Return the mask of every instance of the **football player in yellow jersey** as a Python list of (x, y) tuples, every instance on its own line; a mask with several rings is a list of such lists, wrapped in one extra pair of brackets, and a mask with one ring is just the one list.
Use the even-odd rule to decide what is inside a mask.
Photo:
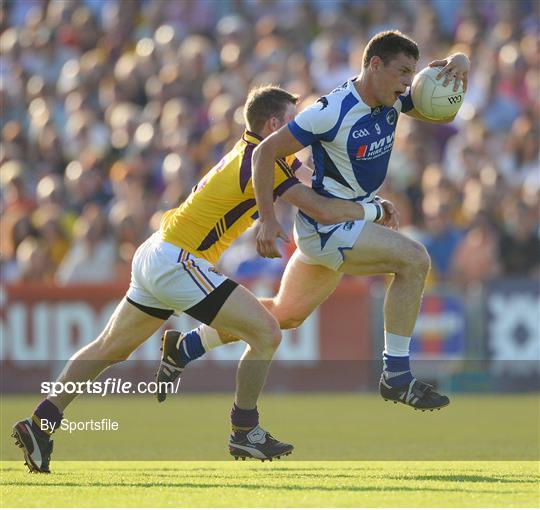
[[(139, 247), (133, 259), (131, 285), (99, 337), (72, 356), (57, 380), (58, 384), (85, 383), (94, 379), (106, 368), (126, 358), (161, 327), (172, 314), (184, 312), (230, 336), (244, 338), (248, 345), (238, 365), (235, 400), (231, 412), (232, 433), (228, 449), (233, 456), (271, 459), (292, 453), (293, 446), (276, 440), (259, 426), (257, 403), (273, 355), (281, 340), (280, 325), (250, 291), (214, 270), (213, 265), (229, 244), (249, 227), (257, 215), (256, 204), (251, 175), (251, 154), (260, 141), (291, 121), (295, 117), (297, 97), (277, 87), (255, 89), (250, 93), (244, 110), (247, 130), (235, 146), (198, 184), (184, 203), (164, 215), (160, 229)], [(14, 424), (12, 436), (23, 450), (26, 462), (31, 471), (48, 472), (52, 448), (51, 431), (59, 427), (65, 409), (75, 397), (76, 393), (51, 394), (37, 406), (32, 416)], [(349, 201), (320, 197), (310, 188), (299, 183), (293, 173), (301, 164), (294, 157), (279, 161), (274, 166), (274, 197), (281, 197), (306, 211), (323, 224), (364, 217), (364, 207)], [(164, 351), (158, 381), (164, 383), (175, 379), (187, 362), (201, 355), (205, 350), (204, 339), (194, 334), (183, 339), (174, 352)], [(159, 399), (164, 400), (166, 390), (160, 387)]]
[[(180, 206), (165, 213), (161, 222), (161, 236), (163, 240), (183, 248), (196, 257), (204, 258), (214, 265), (229, 245), (251, 226), (257, 217), (256, 201), (251, 176), (251, 156), (254, 149), (262, 139), (256, 132), (246, 131), (230, 152), (197, 184), (188, 198)], [(299, 182), (294, 173), (302, 164), (293, 156), (285, 160), (281, 160), (275, 163), (274, 170), (275, 181), (274, 200)]]

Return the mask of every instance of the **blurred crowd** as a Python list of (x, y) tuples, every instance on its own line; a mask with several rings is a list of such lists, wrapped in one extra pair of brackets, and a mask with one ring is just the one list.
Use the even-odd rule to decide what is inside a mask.
[[(242, 105), (251, 86), (276, 83), (303, 97), (300, 109), (360, 71), (364, 44), (378, 31), (396, 28), (413, 37), (422, 49), (418, 69), (457, 50), (469, 54), (472, 68), (468, 92), (457, 119), (450, 125), (425, 124), (401, 115), (388, 176), (382, 195), (394, 202), (400, 211), (402, 231), (425, 243), (432, 258), (432, 283), (450, 282), (465, 286), (499, 277), (537, 277), (540, 273), (539, 217), (540, 209), (539, 126), (540, 100), (539, 3), (534, 1), (434, 0), (8, 0), (0, 5), (0, 105), (2, 118), (0, 151), (1, 273), (3, 282), (53, 282), (64, 283), (127, 281), (131, 259), (138, 245), (159, 226), (160, 215), (185, 199), (193, 185), (232, 147), (243, 131)], [(257, 258), (251, 232), (247, 234), (226, 253), (221, 266), (234, 277), (279, 276), (285, 262)], [(294, 211), (280, 204), (281, 221), (290, 227)], [(309, 152), (300, 155), (309, 164)]]

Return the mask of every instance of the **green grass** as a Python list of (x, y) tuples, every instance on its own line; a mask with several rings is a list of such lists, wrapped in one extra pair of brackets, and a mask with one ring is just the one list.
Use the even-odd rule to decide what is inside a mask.
[(264, 464), (256, 461), (236, 462), (229, 460), (226, 446), (231, 395), (186, 394), (175, 397), (160, 405), (148, 397), (81, 398), (74, 402), (66, 415), (72, 420), (111, 418), (120, 423), (118, 432), (56, 433), (51, 475), (29, 475), (23, 464), (20, 450), (13, 445), (9, 435), (11, 423), (31, 413), (37, 397), (13, 396), (3, 397), (1, 403), (1, 506), (70, 507), (90, 506), (255, 507), (378, 507), (536, 507), (540, 505), (540, 468), (538, 395), (454, 395), (451, 406), (439, 412), (420, 413), (404, 406), (387, 403), (374, 394), (265, 394), (260, 405), (262, 424), (276, 436), (295, 444), (295, 454), (284, 460)]
[(5, 462), (2, 467), (2, 506), (47, 507), (112, 507), (116, 506), (135, 507), (423, 507), (534, 507), (540, 504), (538, 462), (348, 462), (292, 461), (268, 463), (244, 462), (149, 462), (55, 462), (55, 473), (50, 475), (28, 475), (20, 463)]
[[(453, 395), (451, 405), (440, 411), (422, 413), (405, 406), (385, 402), (376, 394), (329, 393), (325, 394), (264, 394), (260, 402), (261, 424), (278, 437), (295, 444), (294, 460), (382, 460), (540, 460), (539, 416), (538, 395)], [(229, 413), (233, 398), (228, 394), (186, 394), (171, 398), (161, 405), (152, 397), (98, 397), (77, 399), (68, 410), (66, 417), (72, 420), (111, 418), (119, 422), (119, 430), (115, 432), (77, 432), (70, 435), (65, 432), (55, 434), (55, 460), (165, 460), (228, 460), (226, 445), (229, 431)], [(2, 398), (1, 425), (3, 430), (9, 430), (14, 421), (30, 415), (38, 399), (34, 397), (11, 396)], [(18, 460), (21, 454), (13, 445), (8, 433), (2, 433), (0, 439), (1, 460)]]

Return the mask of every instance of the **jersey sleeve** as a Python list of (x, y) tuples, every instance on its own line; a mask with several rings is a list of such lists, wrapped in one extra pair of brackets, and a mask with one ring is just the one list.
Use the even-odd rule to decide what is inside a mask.
[(337, 118), (334, 108), (329, 107), (327, 97), (322, 97), (311, 106), (299, 113), (288, 125), (289, 130), (293, 135), (302, 145), (307, 146), (312, 144), (319, 140), (321, 135), (325, 133), (335, 125)]
[(297, 158), (293, 155), (292, 155), (285, 157), (286, 162), (295, 173), (297, 169), (302, 166), (302, 162)]
[[(296, 178), (294, 174), (294, 170), (286, 162), (282, 160), (277, 160), (274, 169), (275, 174), (274, 183), (274, 199), (280, 196), (286, 191), (293, 186), (301, 182)], [(298, 159), (293, 156), (294, 160), (298, 161), (300, 163)]]
[(412, 100), (412, 96), (410, 88), (409, 89), (404, 95), (399, 96), (399, 99), (398, 99), (401, 104), (401, 113), (405, 113), (413, 109), (414, 105)]

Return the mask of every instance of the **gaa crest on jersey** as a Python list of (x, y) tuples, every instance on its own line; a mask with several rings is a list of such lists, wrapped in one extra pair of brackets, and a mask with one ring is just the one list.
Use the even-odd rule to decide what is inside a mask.
[(392, 108), (392, 109), (388, 111), (386, 115), (386, 119), (389, 125), (394, 125), (397, 119), (397, 115), (396, 110)]

